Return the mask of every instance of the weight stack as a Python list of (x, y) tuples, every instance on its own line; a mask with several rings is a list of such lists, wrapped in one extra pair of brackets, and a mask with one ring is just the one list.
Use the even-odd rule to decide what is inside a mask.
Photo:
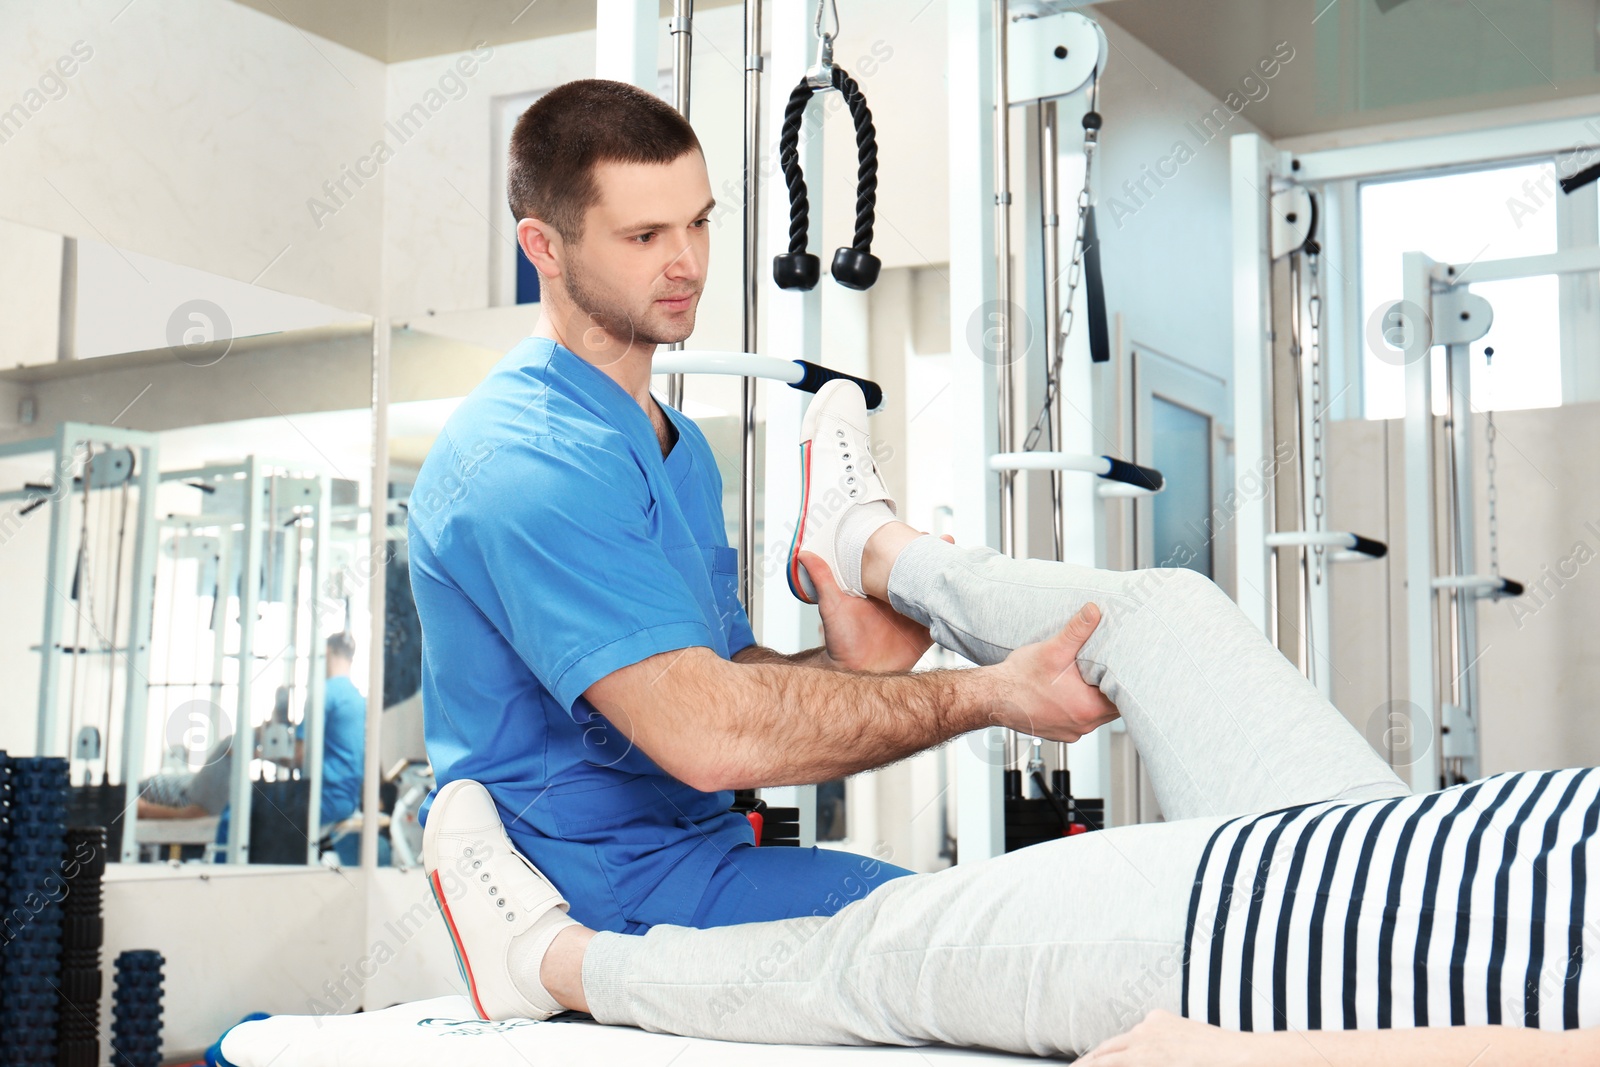
[(57, 1067), (98, 1067), (100, 1044), (99, 1028), (102, 975), (100, 963), (104, 935), (103, 886), (107, 855), (107, 835), (104, 827), (83, 827), (68, 829), (63, 867), (66, 874), (67, 894), (62, 904), (64, 921), (61, 981), (59, 985)]
[(3, 965), (0, 969), (0, 1032), (6, 1036), (0, 1047), (0, 1065), (45, 1065), (55, 1063), (58, 1021), (58, 984), (62, 966), (63, 900), (66, 888), (61, 867), (65, 848), (68, 771), (66, 759), (37, 757), (8, 760), (10, 773), (5, 807), (8, 839), (3, 926)]
[(752, 812), (760, 817), (761, 825), (759, 845), (763, 847), (784, 846), (797, 847), (799, 843), (799, 828), (800, 810), (795, 807), (771, 807), (755, 796), (755, 790), (735, 790), (735, 798), (730, 810), (748, 817)]
[(112, 1067), (158, 1067), (161, 1061), (162, 1033), (162, 967), (165, 961), (161, 953), (151, 950), (131, 950), (120, 953), (115, 962), (115, 979), (113, 995)]
[(795, 807), (768, 807), (764, 814), (764, 822), (761, 843), (762, 847), (783, 846), (799, 847), (799, 829), (800, 810)]
[(1051, 797), (1025, 798), (1021, 796), (1021, 774), (1015, 770), (1005, 772), (1005, 811), (1004, 815), (1005, 851), (1009, 852), (1060, 838), (1104, 828), (1104, 800), (1099, 798), (1079, 798), (1071, 795), (1070, 778), (1060, 770), (1051, 772)]

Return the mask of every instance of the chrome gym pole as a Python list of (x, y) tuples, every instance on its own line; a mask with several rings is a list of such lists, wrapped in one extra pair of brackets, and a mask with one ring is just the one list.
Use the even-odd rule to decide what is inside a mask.
[[(742, 348), (747, 353), (757, 352), (758, 297), (760, 272), (757, 263), (760, 230), (759, 203), (759, 168), (761, 49), (760, 0), (745, 0), (745, 54), (743, 206), (743, 295)], [(752, 606), (755, 509), (754, 479), (755, 459), (755, 378), (745, 377), (742, 383), (741, 423), (741, 507), (739, 555), (739, 596), (748, 613)]]
[[(690, 100), (692, 57), (693, 0), (675, 0), (673, 16), (668, 25), (674, 46), (673, 75), (675, 107), (687, 121), (690, 117)], [(682, 373), (668, 375), (667, 397), (668, 405), (681, 411), (684, 385)], [(682, 350), (684, 342), (675, 342), (667, 347), (672, 351)]]

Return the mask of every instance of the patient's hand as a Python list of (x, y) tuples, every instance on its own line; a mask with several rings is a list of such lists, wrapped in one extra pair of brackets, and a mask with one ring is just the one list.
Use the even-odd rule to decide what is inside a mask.
[(1359, 1064), (1365, 1067), (1549, 1067), (1595, 1063), (1600, 1052), (1600, 1029), (1547, 1031), (1519, 1026), (1451, 1026), (1371, 1030), (1292, 1030), (1243, 1033), (1219, 1028), (1157, 1009), (1127, 1033), (1108, 1039), (1074, 1063), (1085, 1067), (1327, 1067)]
[(837, 666), (852, 670), (896, 673), (910, 670), (933, 643), (927, 628), (893, 610), (888, 604), (874, 598), (857, 598), (841, 591), (827, 565), (815, 554), (803, 550), (798, 554), (817, 591), (828, 657)]
[(1105, 1041), (1074, 1063), (1079, 1067), (1254, 1067), (1286, 1067), (1285, 1060), (1269, 1058), (1271, 1051), (1259, 1041), (1251, 1041), (1251, 1035), (1228, 1031), (1157, 1009), (1127, 1032)]
[(1098, 688), (1083, 680), (1075, 658), (1101, 621), (1098, 606), (1088, 603), (1056, 634), (1044, 640), (1015, 649), (996, 667), (1002, 679), (1001, 704), (992, 715), (993, 723), (1026, 734), (1053, 740), (1071, 742), (1118, 717), (1117, 709)]

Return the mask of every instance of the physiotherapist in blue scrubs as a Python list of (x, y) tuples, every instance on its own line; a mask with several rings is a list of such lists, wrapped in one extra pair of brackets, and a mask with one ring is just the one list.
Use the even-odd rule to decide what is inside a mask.
[[(521, 249), (540, 272), (541, 316), (534, 332), (506, 355), (449, 418), (422, 467), (409, 500), (410, 576), (423, 633), (422, 682), (427, 748), (439, 786), (466, 777), (487, 786), (512, 841), (571, 900), (571, 916), (594, 928), (635, 934), (662, 923), (702, 927), (834, 912), (889, 879), (911, 873), (880, 858), (814, 848), (754, 847), (750, 823), (730, 809), (734, 788), (822, 781), (898, 759), (863, 718), (839, 671), (907, 672), (931, 644), (928, 631), (879, 604), (838, 593), (831, 580), (820, 581), (826, 646), (788, 656), (758, 646), (737, 595), (737, 552), (727, 544), (719, 470), (701, 429), (648, 390), (655, 348), (690, 337), (707, 271), (713, 199), (701, 147), (688, 123), (657, 97), (621, 83), (586, 79), (551, 90), (523, 114), (512, 135), (507, 191)], [(790, 668), (730, 689), (729, 663)], [(602, 717), (589, 698), (609, 684), (617, 694)], [(843, 747), (850, 751), (848, 766), (812, 754)]]
[[(366, 701), (349, 677), (355, 649), (354, 637), (348, 632), (337, 632), (326, 638), (322, 766), (320, 800), (320, 823), (324, 831), (355, 814), (359, 807), (364, 771)], [(214, 840), (220, 845), (226, 845), (231, 817), (231, 806), (223, 807)], [(304, 767), (304, 720), (297, 725), (294, 765)], [(200, 773), (208, 778), (216, 776), (225, 789), (227, 763), (218, 762)], [(357, 840), (353, 837), (339, 843), (344, 849), (341, 859), (348, 863), (359, 862), (359, 854), (352, 850)], [(196, 815), (205, 813), (181, 808), (172, 815)], [(152, 817), (148, 809), (141, 804), (140, 818)], [(257, 727), (255, 745), (259, 747), (261, 730)]]

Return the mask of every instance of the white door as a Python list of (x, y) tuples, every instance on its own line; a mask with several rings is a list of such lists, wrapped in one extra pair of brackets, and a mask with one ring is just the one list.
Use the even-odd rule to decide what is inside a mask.
[[(1233, 489), (1229, 392), (1226, 380), (1134, 341), (1127, 348), (1132, 371), (1127, 409), (1131, 417), (1134, 462), (1161, 470), (1166, 484), (1163, 492), (1133, 501), (1133, 567), (1185, 567), (1205, 574), (1232, 596), (1235, 578), (1233, 515), (1239, 501)], [(1112, 734), (1114, 824), (1157, 821), (1162, 817), (1140, 759), (1125, 731)]]
[(1133, 350), (1133, 418), (1135, 462), (1162, 470), (1167, 488), (1155, 496), (1135, 501), (1135, 546), (1137, 567), (1186, 567), (1207, 575), (1232, 595), (1234, 580), (1232, 512), (1238, 501), (1232, 489), (1227, 381), (1135, 342)]

